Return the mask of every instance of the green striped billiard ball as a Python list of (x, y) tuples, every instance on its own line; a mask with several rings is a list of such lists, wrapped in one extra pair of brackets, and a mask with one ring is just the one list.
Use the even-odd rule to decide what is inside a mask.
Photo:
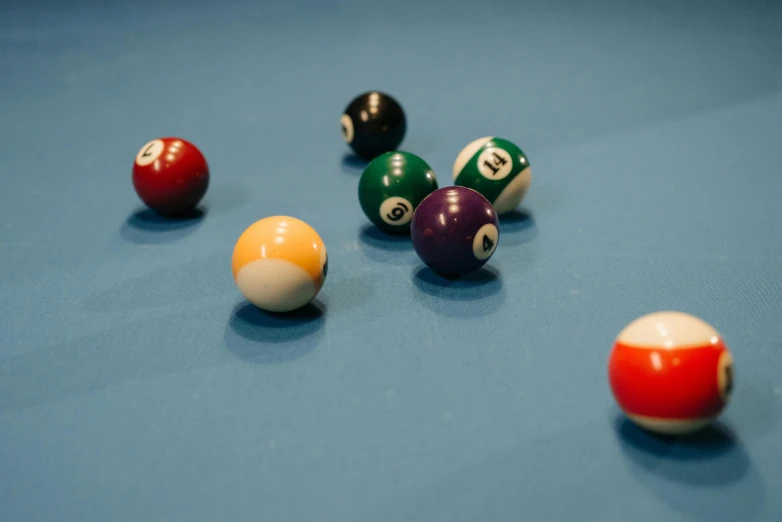
[(358, 196), (361, 208), (370, 221), (384, 232), (395, 234), (409, 234), (411, 220), (415, 209), (421, 201), (438, 187), (435, 174), (429, 165), (421, 158), (413, 154), (405, 152), (388, 152), (378, 156), (368, 164), (361, 176), (358, 186)]
[(483, 137), (468, 144), (458, 155), (453, 167), (454, 184), (476, 190), (490, 201), (498, 214), (504, 214), (516, 208), (527, 194), (531, 181), (531, 170), (529, 162), (523, 151), (515, 144), (507, 140), (495, 137)]

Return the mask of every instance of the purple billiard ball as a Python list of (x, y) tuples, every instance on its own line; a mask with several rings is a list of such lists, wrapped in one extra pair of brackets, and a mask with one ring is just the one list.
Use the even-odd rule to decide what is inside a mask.
[(459, 186), (453, 186), (435, 190), (423, 200), (415, 210), (411, 223), (411, 235), (414, 248), (420, 259), (434, 271), (442, 275), (453, 276), (463, 275), (476, 270), (484, 265), (495, 252), (499, 238), (498, 215), (489, 201), (477, 191)]

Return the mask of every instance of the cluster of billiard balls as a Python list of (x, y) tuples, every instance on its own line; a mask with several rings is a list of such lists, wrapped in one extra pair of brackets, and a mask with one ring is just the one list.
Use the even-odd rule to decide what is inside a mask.
[(507, 140), (494, 137), (483, 137), (468, 144), (456, 157), (453, 167), (454, 186), (439, 188), (436, 174), (426, 161), (412, 153), (396, 150), (405, 135), (406, 119), (402, 107), (394, 98), (385, 93), (369, 92), (355, 98), (348, 106), (341, 118), (343, 136), (356, 155), (369, 162), (362, 174), (358, 186), (358, 199), (363, 212), (376, 227), (389, 234), (409, 234), (414, 248), (420, 259), (434, 271), (445, 276), (461, 276), (479, 269), (492, 257), (499, 243), (499, 216), (516, 208), (528, 192), (531, 180), (531, 170), (528, 158), (518, 146)]
[[(340, 118), (344, 140), (358, 157), (368, 161), (358, 184), (358, 202), (368, 220), (387, 234), (409, 234), (418, 257), (435, 272), (448, 277), (465, 275), (482, 267), (494, 253), (499, 241), (499, 216), (515, 209), (527, 194), (532, 177), (528, 158), (518, 146), (504, 138), (484, 137), (471, 142), (457, 155), (452, 169), (454, 186), (439, 188), (434, 171), (420, 156), (396, 150), (406, 133), (406, 117), (399, 103), (387, 93), (369, 92), (354, 98)], [(733, 359), (721, 336), (702, 319), (680, 312), (656, 312), (636, 319), (619, 333), (609, 356), (608, 381), (617, 403), (631, 420), (647, 430), (668, 435), (691, 433), (709, 424), (726, 406), (733, 388)], [(328, 254), (323, 240), (310, 225), (291, 216), (270, 216), (253, 223), (239, 236), (232, 254), (232, 273), (239, 290), (251, 303), (264, 310), (276, 313), (292, 312), (312, 301), (324, 284), (328, 269)], [(163, 217), (174, 217), (192, 212), (206, 193), (209, 182), (209, 166), (196, 146), (182, 138), (168, 137), (149, 141), (137, 154), (133, 168), (133, 185), (144, 203)]]

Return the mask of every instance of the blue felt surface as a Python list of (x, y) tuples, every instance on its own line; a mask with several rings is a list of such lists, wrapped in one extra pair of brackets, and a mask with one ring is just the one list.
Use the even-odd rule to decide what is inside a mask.
[[(511, 521), (778, 521), (782, 506), (782, 242), (780, 122), (782, 118), (782, 9), (778, 2), (600, 2), (430, 1), (151, 2), (0, 1), (0, 521), (72, 521)], [(516, 141), (530, 157), (534, 182), (521, 210), (503, 222), (499, 248), (484, 272), (448, 283), (422, 268), (408, 242), (387, 239), (368, 226), (355, 197), (362, 165), (349, 157), (339, 132), (338, 117), (352, 96), (367, 89), (386, 89), (404, 103), (410, 129), (402, 148), (421, 155), (447, 183), (456, 153), (472, 139), (493, 134)], [(722, 332), (736, 359), (737, 389), (720, 425), (691, 441), (666, 442), (647, 436), (622, 420), (607, 387), (606, 362), (612, 339), (632, 318), (657, 309), (678, 309), (701, 316)], [(241, 231), (256, 219), (281, 212), (313, 223), (330, 249), (327, 283), (314, 304), (293, 317), (270, 318), (245, 305), (230, 276), (230, 252)], [(130, 184), (131, 162), (142, 143), (161, 135), (180, 135), (199, 145), (210, 163), (213, 179), (200, 217), (170, 224), (143, 210)]]

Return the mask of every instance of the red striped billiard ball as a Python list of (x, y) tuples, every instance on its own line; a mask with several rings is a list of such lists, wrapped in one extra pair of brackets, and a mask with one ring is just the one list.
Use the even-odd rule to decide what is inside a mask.
[(733, 362), (732, 357), (722, 338), (714, 328), (699, 318), (684, 313), (667, 311), (653, 313), (640, 317), (625, 327), (617, 337), (608, 361), (609, 384), (616, 401), (627, 416), (638, 425), (650, 431), (666, 435), (687, 434), (703, 428), (719, 415), (728, 403), (733, 387)]
[(184, 139), (173, 137), (165, 137), (150, 141), (141, 148), (136, 156), (132, 173), (133, 185), (139, 197), (151, 209), (164, 216), (172, 216), (192, 211), (204, 196), (209, 185), (209, 169), (205, 157), (197, 147)]

